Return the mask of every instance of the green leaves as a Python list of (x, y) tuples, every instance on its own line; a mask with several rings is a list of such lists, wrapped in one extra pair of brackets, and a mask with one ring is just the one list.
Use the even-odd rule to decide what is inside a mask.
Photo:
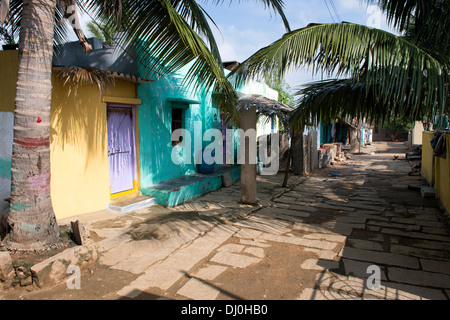
[(239, 84), (246, 79), (262, 77), (265, 71), (282, 77), (289, 71), (305, 67), (310, 68), (314, 71), (323, 71), (329, 76), (350, 78), (353, 84), (363, 82), (366, 96), (371, 95), (377, 104), (396, 106), (402, 106), (401, 110), (406, 111), (410, 114), (416, 114), (423, 105), (428, 107), (430, 113), (435, 113), (439, 107), (443, 105), (445, 98), (445, 78), (448, 74), (449, 62), (438, 59), (414, 43), (406, 39), (381, 30), (370, 28), (366, 26), (348, 23), (337, 24), (313, 24), (286, 34), (279, 40), (257, 52), (230, 75), (234, 82)]
[[(413, 36), (414, 42), (418, 44), (422, 47), (434, 52), (448, 55), (450, 51), (450, 35), (448, 27), (450, 22), (450, 0), (376, 0), (378, 4), (385, 13), (389, 22), (400, 31), (405, 31), (411, 36)], [(369, 2), (374, 2), (374, 0), (366, 0)]]
[[(214, 91), (214, 102), (222, 111), (233, 119), (237, 120), (237, 113), (235, 109), (236, 95), (223, 70), (220, 54), (209, 23), (215, 24), (196, 0), (122, 0), (119, 46), (127, 49), (128, 52), (138, 52), (141, 76), (156, 79), (167, 75), (185, 66), (191, 65), (183, 84), (193, 86), (194, 90), (204, 89), (208, 92)], [(108, 24), (115, 24), (118, 7), (114, 1), (94, 0), (85, 0), (88, 10), (93, 11)], [(288, 27), (287, 21), (282, 11), (283, 2), (279, 0), (262, 0), (264, 4), (278, 11)]]

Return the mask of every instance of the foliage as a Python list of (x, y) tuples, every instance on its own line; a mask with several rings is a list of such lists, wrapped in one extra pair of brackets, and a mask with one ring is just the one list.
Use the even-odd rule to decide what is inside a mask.
[(114, 34), (116, 30), (116, 29), (111, 26), (108, 26), (100, 24), (93, 20), (87, 24), (87, 28), (90, 33), (104, 42), (108, 43), (112, 45), (113, 43)]
[(287, 84), (285, 80), (278, 78), (272, 76), (268, 74), (265, 74), (265, 81), (267, 85), (278, 92), (278, 102), (292, 106), (294, 105), (294, 98), (289, 92), (290, 88), (289, 84)]
[[(450, 59), (447, 53), (449, 49), (450, 9), (449, 0), (423, 1), (415, 0), (376, 1), (386, 13), (389, 21), (403, 31), (407, 30), (411, 31), (407, 37), (399, 36), (380, 30), (361, 25), (349, 23), (315, 24), (286, 33), (282, 38), (255, 53), (230, 75), (234, 83), (242, 83), (245, 79), (261, 77), (265, 72), (282, 77), (289, 71), (305, 67), (310, 68), (314, 72), (322, 71), (328, 76), (337, 79), (320, 83), (314, 83), (305, 89), (297, 93), (298, 103), (293, 119), (293, 125), (300, 127), (311, 119), (325, 117), (334, 118), (346, 113), (361, 116), (369, 116), (375, 119), (384, 119), (391, 114), (400, 115), (405, 119), (429, 115), (444, 114), (448, 97), (448, 90)], [(426, 38), (423, 30), (428, 30)], [(312, 98), (304, 98), (307, 93)], [(435, 17), (442, 17), (441, 22)]]
[(408, 137), (408, 133), (412, 131), (414, 126), (414, 122), (411, 118), (409, 121), (399, 117), (391, 117), (388, 121), (382, 124), (382, 128), (390, 138), (393, 141), (405, 141)]
[(9, 30), (5, 27), (0, 26), (0, 41), (4, 42), (6, 44), (16, 44), (13, 34), (11, 34)]

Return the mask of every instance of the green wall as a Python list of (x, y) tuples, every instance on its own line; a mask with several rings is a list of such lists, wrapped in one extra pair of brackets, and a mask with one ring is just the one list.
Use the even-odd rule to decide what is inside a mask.
[[(203, 125), (202, 132), (210, 128), (220, 129), (220, 119), (217, 109), (212, 107), (210, 96), (201, 92), (195, 94), (190, 90), (182, 85), (182, 81), (186, 73), (187, 67), (171, 76), (163, 78), (155, 82), (139, 84), (138, 91), (139, 98), (143, 101), (138, 110), (139, 128), (140, 162), (141, 187), (143, 188), (151, 186), (159, 182), (183, 176), (197, 172), (194, 162), (194, 121), (201, 121)], [(184, 108), (184, 128), (191, 133), (191, 164), (185, 165), (177, 165), (173, 163), (171, 156), (173, 147), (171, 140), (172, 131), (171, 126), (172, 108)], [(168, 100), (184, 100), (188, 102), (172, 102)], [(188, 101), (196, 101), (201, 104), (191, 103)], [(204, 142), (205, 147), (210, 142)], [(182, 154), (178, 155), (181, 159)]]

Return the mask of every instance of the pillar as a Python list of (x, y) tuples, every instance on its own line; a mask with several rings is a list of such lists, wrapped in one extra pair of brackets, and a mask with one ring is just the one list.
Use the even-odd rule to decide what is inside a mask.
[[(241, 202), (245, 204), (249, 204), (256, 205), (257, 201), (256, 176), (256, 158), (250, 160), (249, 155), (256, 152), (251, 152), (251, 148), (256, 147), (256, 140), (254, 141), (248, 141), (243, 144), (241, 143), (240, 148), (245, 148), (245, 158), (241, 160)], [(248, 110), (241, 109), (240, 114), (240, 128), (245, 132), (249, 130), (256, 130), (257, 118), (256, 107), (253, 107)]]

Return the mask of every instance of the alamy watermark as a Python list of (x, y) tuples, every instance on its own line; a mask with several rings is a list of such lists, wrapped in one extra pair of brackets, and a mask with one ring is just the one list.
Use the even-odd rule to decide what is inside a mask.
[(370, 265), (367, 269), (366, 273), (370, 275), (366, 281), (366, 285), (369, 290), (379, 290), (381, 287), (381, 270), (379, 266), (375, 265)]
[(66, 285), (69, 290), (80, 290), (81, 288), (81, 270), (79, 266), (74, 265), (70, 265), (67, 269), (65, 273), (70, 274), (66, 282)]
[[(257, 143), (257, 131), (253, 129), (245, 131), (241, 129), (226, 129), (224, 135), (221, 130), (215, 129), (209, 129), (202, 133), (202, 122), (196, 121), (194, 124), (193, 138), (191, 132), (185, 129), (178, 129), (173, 132), (172, 137), (173, 142), (181, 142), (174, 147), (171, 154), (172, 162), (177, 165), (186, 165), (206, 163), (208, 165), (225, 165), (242, 164), (261, 165), (261, 175), (276, 175), (279, 170), (279, 133), (274, 133), (270, 135), (270, 147), (268, 140), (268, 135), (260, 137)], [(239, 142), (239, 147), (235, 156), (235, 148), (236, 142)], [(205, 142), (210, 142), (204, 149), (203, 147)]]

